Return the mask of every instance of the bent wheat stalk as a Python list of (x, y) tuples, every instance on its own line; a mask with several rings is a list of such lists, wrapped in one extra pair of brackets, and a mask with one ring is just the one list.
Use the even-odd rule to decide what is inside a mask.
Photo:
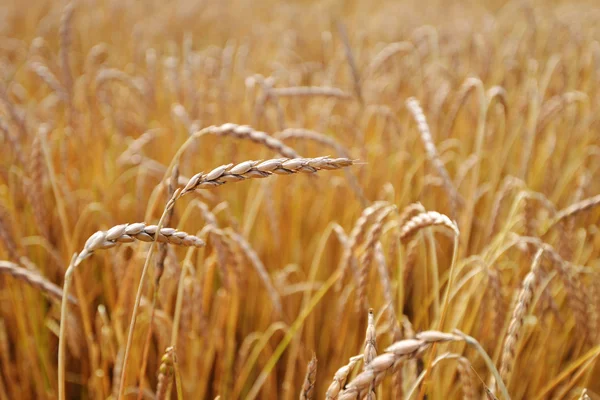
[(401, 227), (400, 236), (400, 241), (406, 242), (414, 236), (421, 229), (432, 226), (442, 226), (450, 229), (456, 236), (460, 235), (458, 229), (455, 223), (451, 221), (449, 217), (434, 211), (424, 212), (413, 217), (409, 220)]

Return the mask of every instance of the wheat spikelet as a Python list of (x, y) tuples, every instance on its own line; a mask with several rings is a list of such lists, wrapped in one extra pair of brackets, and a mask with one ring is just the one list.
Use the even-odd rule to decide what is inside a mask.
[(157, 137), (159, 130), (157, 129), (152, 129), (145, 132), (136, 139), (130, 142), (126, 149), (117, 159), (117, 164), (122, 165), (129, 163), (133, 164), (137, 164), (141, 162), (142, 158), (140, 154), (143, 148), (150, 142)]
[[(117, 225), (106, 231), (98, 231), (91, 236), (86, 242), (83, 249), (77, 258), (75, 265), (79, 264), (85, 259), (92, 255), (96, 250), (107, 249), (113, 247), (120, 243), (130, 243), (136, 240), (147, 242), (154, 242), (157, 231), (157, 225), (147, 225), (143, 223), (133, 223)], [(204, 241), (195, 236), (189, 234), (172, 228), (162, 228), (158, 233), (156, 240), (160, 243), (167, 243), (176, 245), (201, 247), (205, 245)]]
[(410, 51), (415, 49), (414, 45), (410, 42), (403, 41), (401, 42), (397, 42), (391, 43), (385, 46), (378, 54), (374, 56), (367, 68), (366, 76), (371, 76), (385, 64), (394, 56), (401, 53)]
[(60, 100), (64, 102), (68, 102), (68, 95), (65, 89), (53, 73), (49, 69), (47, 66), (40, 62), (34, 62), (29, 63), (30, 68), (55, 92)]
[[(46, 279), (34, 271), (28, 270), (13, 262), (0, 260), (0, 274), (5, 273), (10, 275), (15, 278), (23, 281), (36, 288), (41, 290), (45, 294), (54, 299), (60, 301), (63, 296), (63, 292), (61, 288)], [(72, 296), (68, 296), (68, 300), (73, 304), (77, 304), (77, 301)]]
[(283, 141), (291, 139), (298, 139), (309, 140), (334, 149), (339, 156), (347, 158), (351, 158), (349, 150), (333, 138), (319, 132), (307, 129), (297, 128), (288, 128), (274, 135), (275, 138)]
[(586, 341), (590, 343), (595, 334), (593, 331), (593, 318), (589, 318), (588, 314), (589, 310), (586, 306), (589, 302), (585, 293), (581, 288), (581, 283), (574, 279), (569, 268), (571, 264), (564, 260), (556, 250), (548, 244), (543, 242), (538, 237), (518, 237), (518, 241), (525, 243), (530, 243), (542, 249), (556, 267), (557, 272), (564, 286), (568, 303), (573, 312), (577, 328), (582, 330)]
[(591, 397), (588, 395), (587, 390), (588, 389), (584, 388), (581, 393), (579, 400), (591, 400)]
[(330, 97), (345, 100), (349, 100), (353, 97), (351, 95), (338, 88), (332, 87), (310, 86), (301, 86), (297, 87), (273, 88), (271, 93), (279, 97)]
[(385, 353), (374, 358), (367, 368), (346, 385), (345, 389), (338, 397), (339, 400), (346, 400), (355, 399), (365, 394), (373, 383), (381, 381), (388, 371), (398, 363), (404, 359), (408, 359), (413, 358), (421, 354), (429, 347), (435, 343), (440, 343), (452, 341), (460, 341), (463, 339), (457, 335), (444, 333), (436, 331), (425, 331), (416, 335), (416, 339), (407, 339), (396, 342), (387, 348)]
[(256, 130), (249, 126), (245, 125), (239, 125), (231, 123), (227, 123), (219, 126), (210, 126), (199, 131), (194, 135), (198, 135), (201, 133), (208, 133), (220, 136), (230, 136), (239, 139), (245, 139), (264, 146), (287, 158), (300, 158), (299, 154), (292, 148), (284, 144), (279, 140), (271, 136), (264, 132)]
[(15, 240), (15, 235), (11, 216), (6, 208), (0, 203), (0, 241), (3, 245), (7, 252), (10, 259), (17, 262), (20, 258), (20, 250)]
[(39, 231), (44, 238), (49, 239), (49, 217), (47, 207), (44, 200), (43, 189), (42, 184), (47, 181), (44, 157), (43, 153), (41, 136), (47, 135), (48, 128), (45, 124), (38, 129), (38, 133), (34, 139), (32, 146), (28, 168), (29, 174), (31, 179), (29, 183), (25, 185), (25, 190), (32, 208), (34, 218)]
[[(306, 129), (296, 128), (288, 128), (275, 135), (276, 138), (283, 141), (290, 139), (298, 139), (309, 140), (331, 148), (335, 150), (338, 156), (347, 158), (351, 158), (349, 150), (347, 149), (332, 137), (323, 134), (319, 132)], [(361, 202), (365, 207), (368, 203), (363, 190), (356, 177), (350, 170), (344, 170), (350, 185), (357, 197)]]
[(544, 130), (544, 129), (551, 121), (563, 108), (572, 103), (577, 102), (585, 103), (590, 101), (586, 93), (575, 91), (573, 92), (568, 92), (554, 97), (547, 101), (541, 109), (536, 128), (536, 134)]
[(375, 247), (381, 236), (383, 228), (383, 223), (388, 216), (393, 212), (396, 211), (396, 206), (389, 206), (379, 212), (367, 234), (366, 242), (364, 246), (364, 251), (359, 262), (359, 277), (357, 289), (357, 310), (360, 310), (361, 307), (365, 307), (368, 302), (366, 292), (368, 284), (369, 273), (374, 253)]
[(92, 72), (94, 68), (101, 64), (108, 58), (109, 52), (108, 46), (104, 43), (100, 43), (94, 45), (90, 50), (86, 58), (84, 66), (84, 70), (88, 73)]
[(416, 234), (421, 229), (432, 226), (444, 226), (453, 232), (458, 238), (459, 232), (457, 227), (447, 216), (434, 211), (430, 211), (428, 212), (419, 214), (413, 217), (404, 224), (401, 228), (400, 240), (406, 242)]
[(316, 379), (317, 367), (317, 359), (315, 353), (313, 353), (312, 357), (307, 367), (306, 373), (304, 381), (299, 398), (301, 400), (312, 400), (314, 397), (314, 387)]
[(339, 393), (344, 389), (345, 383), (348, 377), (358, 362), (363, 359), (363, 355), (358, 355), (350, 358), (349, 363), (342, 367), (337, 370), (331, 383), (327, 391), (326, 396), (326, 400), (334, 400), (338, 399)]
[(345, 56), (351, 71), (354, 85), (354, 90), (357, 97), (361, 104), (364, 103), (361, 84), (361, 79), (359, 70), (353, 54), (349, 39), (347, 33), (346, 29), (343, 23), (339, 22), (337, 24), (338, 31), (340, 35), (344, 49)]
[(97, 73), (95, 81), (96, 85), (96, 91), (100, 92), (105, 85), (113, 81), (122, 83), (126, 87), (142, 99), (145, 99), (147, 95), (147, 88), (145, 84), (138, 79), (134, 78), (130, 75), (120, 70), (112, 68), (103, 68)]
[(521, 179), (511, 176), (506, 176), (503, 180), (499, 190), (497, 192), (491, 209), (490, 216), (490, 221), (488, 224), (489, 229), (487, 235), (487, 239), (489, 240), (496, 230), (499, 215), (501, 206), (504, 199), (513, 188), (524, 187), (525, 183)]
[(493, 327), (494, 332), (499, 334), (503, 331), (505, 320), (506, 308), (499, 273), (495, 268), (488, 268), (488, 285), (492, 293), (491, 299), (492, 305), (490, 308)]
[[(423, 206), (420, 202), (416, 202), (408, 205), (403, 208), (398, 217), (398, 226), (401, 227), (405, 225), (408, 220), (417, 214), (423, 213), (427, 212)], [(390, 262), (393, 263), (397, 260), (401, 239), (400, 241), (401, 229), (396, 229), (393, 234), (393, 238), (389, 250), (389, 254), (388, 254)]]
[(551, 226), (555, 225), (566, 219), (573, 217), (580, 213), (588, 210), (600, 204), (600, 195), (597, 195), (578, 202), (574, 203), (563, 209), (558, 211), (554, 217), (550, 225)]
[(182, 190), (181, 195), (182, 196), (196, 189), (202, 189), (213, 188), (229, 182), (235, 182), (248, 179), (263, 178), (273, 175), (287, 175), (301, 172), (306, 173), (312, 173), (321, 170), (331, 170), (340, 169), (354, 164), (355, 161), (345, 158), (338, 158), (334, 159), (327, 157), (320, 157), (316, 158), (273, 159), (264, 161), (248, 161), (237, 164), (228, 164), (218, 167), (206, 174), (200, 173), (193, 176)]
[[(380, 201), (375, 203), (364, 209), (360, 216), (357, 220), (349, 236), (341, 258), (339, 267), (341, 271), (341, 275), (335, 290), (340, 290), (348, 268), (352, 263), (356, 263), (356, 259), (354, 255), (356, 249), (362, 240), (366, 232), (366, 227), (377, 214), (381, 210), (388, 204), (385, 202)], [(357, 280), (358, 282), (358, 275), (356, 275)]]
[(464, 400), (476, 400), (478, 397), (476, 386), (474, 382), (471, 370), (471, 364), (467, 358), (463, 357), (459, 357), (457, 361), (459, 378), (462, 386)]
[(0, 132), (2, 132), (7, 142), (12, 154), (14, 154), (17, 160), (18, 164), (23, 166), (27, 164), (26, 163), (22, 153), (21, 146), (17, 138), (13, 135), (9, 126), (4, 119), (0, 117)]
[(542, 255), (544, 251), (540, 249), (535, 255), (530, 271), (525, 278), (514, 309), (512, 315), (507, 334), (504, 342), (500, 366), (500, 374), (503, 381), (507, 385), (509, 385), (514, 363), (516, 358), (517, 346), (520, 332), (524, 322), (524, 318), (532, 301), (535, 288)]
[(429, 127), (423, 111), (417, 99), (411, 97), (406, 101), (406, 105), (416, 122), (420, 135), (421, 140), (425, 148), (428, 157), (434, 166), (437, 172), (443, 180), (445, 188), (447, 191), (451, 199), (451, 206), (452, 210), (456, 210), (456, 205), (463, 202), (458, 192), (454, 186), (444, 165), (438, 154), (437, 150), (433, 141)]
[(174, 357), (174, 351), (173, 347), (168, 347), (165, 351), (161, 359), (161, 363), (159, 367), (158, 380), (155, 396), (156, 400), (167, 400), (167, 393), (170, 392), (170, 388), (172, 384), (172, 380), (174, 373), (173, 359)]
[(467, 78), (460, 88), (459, 92), (456, 97), (456, 99), (451, 108), (448, 114), (447, 121), (449, 121), (445, 124), (441, 138), (448, 138), (453, 129), (458, 113), (468, 97), (468, 96), (473, 90), (477, 89), (477, 86), (481, 83), (479, 80), (472, 78)]

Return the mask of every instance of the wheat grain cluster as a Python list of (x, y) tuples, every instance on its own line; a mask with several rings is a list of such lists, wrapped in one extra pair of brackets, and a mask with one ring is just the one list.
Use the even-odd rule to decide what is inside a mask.
[(130, 0), (4, 0), (0, 6), (0, 399), (223, 399), (468, 399), (600, 399), (600, 4), (593, 0), (374, 1)]

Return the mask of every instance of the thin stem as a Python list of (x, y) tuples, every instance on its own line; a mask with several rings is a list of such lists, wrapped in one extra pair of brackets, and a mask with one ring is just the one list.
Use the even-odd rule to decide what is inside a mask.
[[(442, 331), (449, 303), (450, 296), (450, 292), (452, 288), (454, 279), (454, 270), (457, 263), (457, 259), (459, 246), (459, 236), (455, 234), (454, 239), (453, 253), (451, 265), (449, 273), (449, 278), (447, 287), (445, 293), (443, 306), (437, 330)], [(432, 347), (431, 355), (425, 371), (424, 383), (421, 387), (419, 394), (418, 399), (423, 399), (425, 394), (426, 388), (426, 384), (427, 378), (431, 370), (433, 358), (435, 354), (437, 343), (434, 343)]]
[[(129, 355), (132, 345), (135, 326), (137, 319), (137, 313), (140, 304), (144, 286), (145, 279), (148, 272), (151, 259), (157, 246), (157, 240), (159, 236), (157, 233), (154, 238), (152, 245), (149, 249), (141, 275), (140, 280), (132, 313), (124, 356), (117, 399), (121, 400), (124, 394), (126, 373), (129, 359)], [(175, 204), (176, 200), (179, 196), (181, 190), (177, 190), (168, 202), (157, 225), (157, 232), (159, 232), (169, 211)]]
[(68, 294), (73, 273), (75, 267), (74, 264), (78, 254), (76, 252), (72, 258), (69, 266), (66, 271), (63, 286), (63, 294), (61, 304), (61, 309), (59, 333), (58, 358), (58, 400), (66, 400), (65, 383), (65, 368), (66, 364), (65, 357), (66, 333), (66, 316), (68, 309)]

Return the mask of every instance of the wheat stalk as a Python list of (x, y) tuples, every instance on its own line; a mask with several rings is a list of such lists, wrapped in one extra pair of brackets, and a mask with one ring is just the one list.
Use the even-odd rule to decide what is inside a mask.
[[(374, 360), (377, 355), (377, 351), (376, 332), (375, 326), (373, 309), (371, 308), (368, 313), (368, 319), (366, 335), (365, 339), (364, 352), (364, 359), (363, 370), (366, 370), (371, 362)], [(372, 383), (369, 389), (367, 396), (367, 400), (375, 400), (375, 396), (374, 389), (375, 391), (374, 383)]]

